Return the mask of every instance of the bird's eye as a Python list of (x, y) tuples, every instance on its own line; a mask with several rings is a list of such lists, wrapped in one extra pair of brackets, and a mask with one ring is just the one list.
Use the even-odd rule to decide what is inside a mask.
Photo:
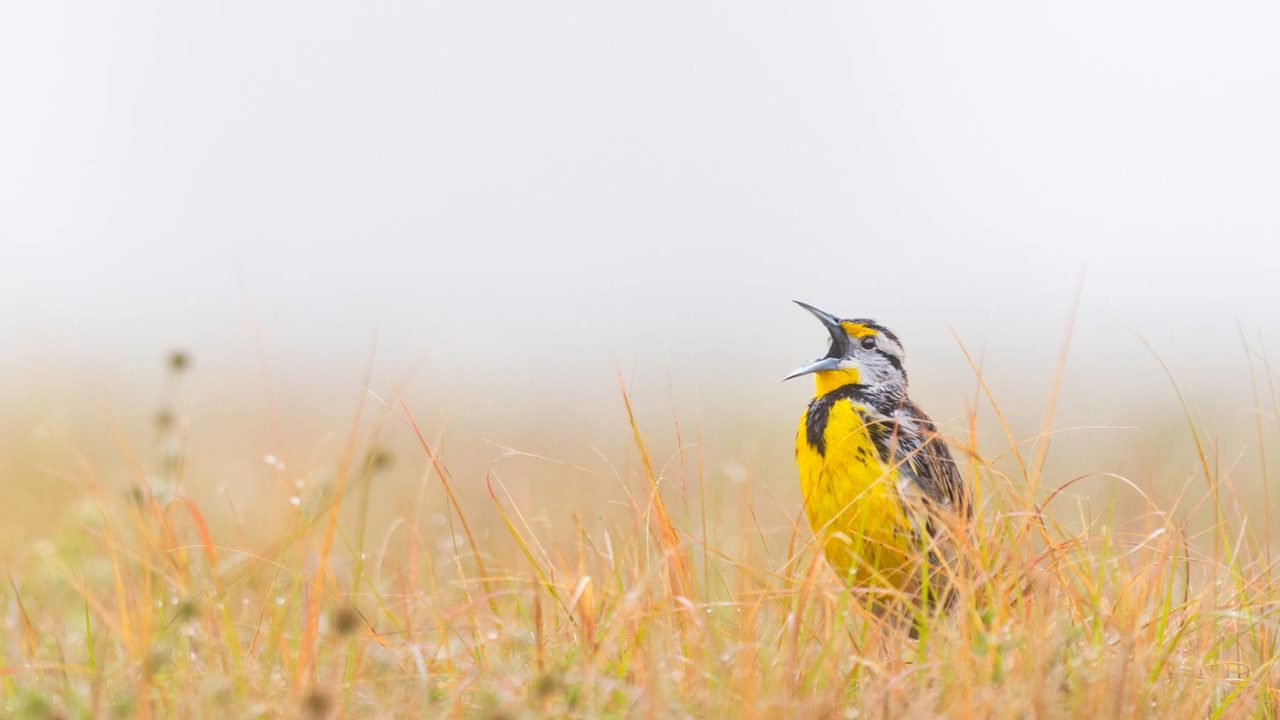
[(876, 345), (876, 339), (872, 336), (867, 336), (862, 339), (860, 344), (863, 349), (870, 350), (875, 349)]

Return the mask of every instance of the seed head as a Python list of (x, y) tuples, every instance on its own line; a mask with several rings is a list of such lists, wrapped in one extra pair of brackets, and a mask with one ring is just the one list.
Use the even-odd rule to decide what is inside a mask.
[(359, 628), (361, 621), (359, 613), (351, 606), (344, 605), (333, 611), (330, 618), (331, 626), (336, 633), (340, 635), (347, 635), (354, 632)]
[(328, 716), (332, 706), (332, 701), (328, 694), (318, 688), (314, 688), (303, 698), (303, 707), (308, 717), (315, 718), (322, 718)]
[(175, 615), (175, 619), (182, 622), (187, 622), (195, 619), (199, 612), (199, 608), (196, 603), (188, 599), (180, 602), (177, 606)]
[(549, 673), (545, 673), (538, 676), (534, 681), (532, 691), (535, 698), (544, 698), (553, 694), (561, 690), (564, 685), (558, 676)]
[(191, 361), (189, 354), (182, 350), (174, 350), (169, 354), (167, 363), (171, 372), (175, 374), (180, 374), (186, 371), (190, 367)]
[(367, 472), (371, 473), (376, 473), (384, 470), (390, 467), (394, 459), (391, 453), (382, 447), (375, 446), (370, 448), (366, 456), (365, 465)]

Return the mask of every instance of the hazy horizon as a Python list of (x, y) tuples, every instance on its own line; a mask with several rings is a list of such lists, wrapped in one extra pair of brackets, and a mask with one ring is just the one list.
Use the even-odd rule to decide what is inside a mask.
[(1205, 16), (1194, 5), (1077, 3), (1065, 8), (1003, 2), (981, 8), (863, 3), (601, 6), (592, 3), (423, 5), (24, 4), (0, 8), (0, 344), (0, 389), (18, 448), (49, 418), (99, 427), (112, 412), (145, 429), (170, 348), (192, 352), (191, 398), (242, 419), (266, 413), (255, 332), (285, 412), (317, 432), (335, 432), (354, 403), (371, 348), (376, 347), (374, 387), (413, 379), (418, 411), (466, 429), (469, 443), (520, 441), (555, 427), (574, 438), (615, 437), (617, 370), (636, 380), (641, 409), (661, 418), (669, 373), (679, 402), (745, 425), (781, 463), (809, 386), (777, 379), (823, 351), (823, 332), (791, 299), (891, 325), (906, 343), (914, 393), (945, 427), (957, 424), (974, 395), (973, 377), (951, 331), (974, 353), (1019, 430), (1037, 431), (1078, 282), (1083, 288), (1059, 416), (1061, 426), (1177, 426), (1176, 399), (1153, 356), (1127, 326), (1146, 336), (1193, 397), (1233, 437), (1250, 428), (1254, 400), (1240, 334), (1280, 349), (1280, 215), (1280, 47), (1271, 38), (1280, 10), (1266, 3), (1234, 3)]

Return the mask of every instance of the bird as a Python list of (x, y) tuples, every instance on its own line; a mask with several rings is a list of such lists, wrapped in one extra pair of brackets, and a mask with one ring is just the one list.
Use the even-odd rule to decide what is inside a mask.
[(948, 593), (938, 571), (948, 562), (949, 534), (963, 531), (972, 517), (971, 497), (948, 446), (927, 414), (909, 398), (904, 347), (895, 332), (870, 319), (842, 319), (803, 302), (794, 301), (820, 321), (831, 336), (827, 354), (792, 371), (784, 380), (813, 375), (816, 391), (800, 419), (796, 442), (796, 457), (804, 510), (809, 524), (830, 566), (852, 587), (860, 589), (878, 604), (927, 595), (931, 605)]

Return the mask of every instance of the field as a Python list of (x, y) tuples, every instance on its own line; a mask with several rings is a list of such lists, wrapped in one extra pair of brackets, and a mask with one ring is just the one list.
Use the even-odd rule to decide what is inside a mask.
[[(170, 357), (160, 403), (117, 423), (117, 409), (92, 415), (93, 448), (48, 429), (38, 452), (10, 443), (4, 481), (54, 520), (30, 529), (9, 506), (0, 595), (0, 709), (10, 718), (789, 717), (833, 718), (1280, 717), (1277, 617), (1279, 590), (1274, 564), (1268, 451), (1280, 437), (1274, 370), (1261, 353), (1249, 353), (1254, 398), (1247, 441), (1226, 446), (1170, 373), (1166, 391), (1178, 408), (1168, 452), (1191, 458), (1184, 472), (1075, 476), (1053, 469), (1054, 391), (1037, 430), (1017, 433), (979, 372), (967, 416), (945, 428), (980, 505), (972, 539), (962, 546), (957, 600), (950, 611), (915, 608), (918, 638), (904, 624), (871, 614), (816, 554), (795, 499), (760, 489), (759, 476), (785, 477), (786, 456), (755, 462), (748, 451), (727, 466), (729, 422), (703, 422), (678, 392), (637, 391), (621, 375), (606, 411), (613, 449), (578, 453), (595, 460), (570, 462), (539, 448), (484, 444), (485, 463), (463, 462), (481, 436), (453, 445), (447, 419), (423, 412), (406, 389), (366, 378), (339, 425), (317, 430), (279, 411), (277, 398), (251, 382), (239, 390), (267, 409), (252, 461), (231, 460), (206, 438), (221, 432), (255, 435), (228, 417), (195, 413), (180, 389), (199, 365), (181, 353)], [(542, 419), (554, 433), (559, 408)]]

